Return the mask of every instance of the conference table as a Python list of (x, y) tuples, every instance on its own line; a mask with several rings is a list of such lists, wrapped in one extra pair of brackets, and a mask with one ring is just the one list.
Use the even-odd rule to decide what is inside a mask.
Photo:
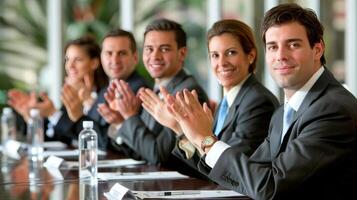
[[(56, 168), (51, 168), (43, 166), (47, 158), (40, 160), (34, 160), (23, 155), (20, 159), (14, 159), (1, 153), (0, 200), (25, 200), (29, 199), (34, 200), (66, 200), (87, 199), (96, 200), (107, 199), (104, 194), (110, 191), (115, 184), (119, 184), (127, 188), (131, 191), (167, 191), (200, 190), (204, 191), (225, 190), (224, 188), (209, 181), (199, 179), (191, 177), (182, 179), (122, 180), (111, 179), (107, 180), (98, 180), (97, 184), (92, 185), (85, 183), (78, 178), (78, 168), (73, 167), (69, 168), (64, 164)], [(146, 164), (141, 164), (117, 167), (98, 168), (98, 172), (127, 173), (150, 172), (163, 172), (172, 170), (157, 166)], [(124, 157), (108, 150), (104, 156), (100, 156), (98, 160), (124, 159)], [(218, 199), (250, 199), (244, 195), (237, 197), (227, 197)], [(65, 158), (66, 161), (77, 161), (78, 157)], [(124, 196), (123, 200), (130, 198)], [(162, 198), (165, 199), (164, 195)]]

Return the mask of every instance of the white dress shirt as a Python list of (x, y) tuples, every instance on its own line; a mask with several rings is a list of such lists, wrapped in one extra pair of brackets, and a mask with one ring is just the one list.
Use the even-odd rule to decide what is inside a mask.
[[(321, 67), (318, 71), (314, 73), (314, 75), (304, 84), (305, 85), (292, 95), (288, 102), (286, 96), (285, 98), (285, 102), (289, 104), (295, 111), (297, 111), (301, 105), (308, 92), (316, 82), (323, 72), (325, 67)], [(205, 159), (206, 164), (212, 168), (213, 168), (221, 155), (226, 149), (230, 148), (230, 145), (227, 144), (221, 141), (217, 141), (211, 148), (207, 155)]]

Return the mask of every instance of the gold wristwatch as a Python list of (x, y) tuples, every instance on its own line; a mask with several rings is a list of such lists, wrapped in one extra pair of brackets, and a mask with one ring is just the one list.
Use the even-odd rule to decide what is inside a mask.
[(201, 143), (201, 148), (204, 153), (207, 147), (208, 148), (209, 148), (213, 146), (218, 139), (216, 136), (210, 135), (212, 136), (208, 136), (204, 137), (204, 138)]

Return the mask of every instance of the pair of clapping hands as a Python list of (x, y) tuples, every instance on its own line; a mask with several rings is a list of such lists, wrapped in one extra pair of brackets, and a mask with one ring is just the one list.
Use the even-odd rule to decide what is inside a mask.
[(178, 135), (185, 134), (186, 138), (190, 142), (202, 153), (201, 148), (201, 141), (207, 136), (213, 135), (212, 131), (213, 121), (213, 114), (207, 103), (201, 105), (198, 99), (198, 97), (196, 90), (190, 91), (186, 89), (181, 92), (177, 92), (175, 96), (169, 94), (165, 88), (161, 87), (160, 92), (163, 97), (162, 101), (151, 89), (146, 89), (140, 93), (140, 98), (143, 102), (142, 104), (145, 110), (151, 114), (159, 123), (171, 129)]
[(191, 92), (185, 89), (183, 92), (179, 92), (174, 96), (168, 93), (168, 91), (163, 87), (160, 88), (162, 99), (150, 89), (146, 88), (141, 88), (136, 95), (134, 93), (126, 82), (122, 80), (114, 80), (110, 85), (105, 95), (105, 98), (108, 104), (100, 104), (98, 110), (108, 123), (120, 123), (124, 120), (139, 113), (140, 105), (149, 113), (162, 125), (171, 128), (177, 135), (184, 133), (189, 141), (197, 147), (200, 147), (201, 140), (206, 136), (212, 135), (213, 118), (212, 113), (206, 102), (203, 106), (199, 103), (197, 94), (195, 90), (191, 91)]
[[(29, 111), (31, 108), (35, 108), (39, 109), (42, 117), (48, 117), (55, 113), (56, 109), (53, 103), (46, 93), (44, 92), (37, 93), (33, 91), (29, 93), (16, 89), (11, 89), (8, 93), (8, 104), (13, 108), (27, 121), (29, 118)], [(88, 76), (85, 76), (83, 82), (78, 83), (66, 78), (61, 93), (61, 100), (66, 108), (69, 118), (73, 121), (77, 121), (83, 114), (83, 103), (93, 101), (90, 96), (93, 87), (93, 83)]]
[(144, 89), (140, 89), (136, 95), (127, 82), (122, 80), (116, 79), (110, 82), (110, 84), (104, 96), (107, 103), (103, 103), (98, 105), (98, 111), (102, 117), (106, 120), (106, 122), (115, 126), (121, 123), (126, 119), (138, 114), (140, 110), (141, 102), (139, 98), (139, 92)]

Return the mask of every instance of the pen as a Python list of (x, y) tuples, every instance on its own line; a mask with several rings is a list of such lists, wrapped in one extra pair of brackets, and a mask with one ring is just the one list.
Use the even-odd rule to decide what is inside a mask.
[(158, 193), (158, 196), (167, 196), (182, 195), (187, 195), (200, 194), (200, 192), (198, 191), (165, 191), (161, 193)]

